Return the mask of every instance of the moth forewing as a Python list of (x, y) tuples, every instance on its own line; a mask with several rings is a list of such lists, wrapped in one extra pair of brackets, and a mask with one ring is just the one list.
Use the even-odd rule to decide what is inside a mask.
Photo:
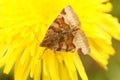
[(71, 6), (68, 6), (64, 8), (64, 9), (66, 13), (65, 17), (64, 15), (65, 21), (65, 22), (69, 24), (72, 30), (74, 28), (79, 28), (80, 27), (80, 23), (79, 19), (77, 15), (73, 10)]
[(79, 19), (77, 15), (73, 10), (71, 7), (72, 6), (66, 6), (61, 12), (58, 16), (53, 22), (49, 28), (45, 36), (45, 37), (40, 45), (40, 46), (45, 47), (46, 47), (55, 51), (59, 51), (72, 52), (76, 52), (80, 54), (80, 53), (87, 54), (90, 52), (90, 51), (88, 43), (87, 38), (84, 33), (80, 28), (80, 23)]

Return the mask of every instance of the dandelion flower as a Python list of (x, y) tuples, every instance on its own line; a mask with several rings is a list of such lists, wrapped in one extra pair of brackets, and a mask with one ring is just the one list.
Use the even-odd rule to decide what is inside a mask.
[(113, 50), (111, 40), (113, 36), (116, 39), (120, 40), (120, 25), (117, 20), (117, 18), (111, 16), (111, 15), (107, 13), (110, 12), (112, 7), (111, 3), (107, 0), (91, 0), (90, 2), (85, 0), (68, 0), (70, 1), (62, 0), (52, 0), (54, 1), (48, 0), (42, 0), (44, 1), (36, 0), (1, 0), (0, 3), (0, 67), (4, 66), (4, 73), (8, 74), (13, 67), (14, 69), (14, 76), (15, 80), (26, 80), (29, 76), (35, 80), (51, 80), (49, 79), (56, 80), (78, 80), (78, 75), (80, 75), (82, 79), (83, 80), (88, 80), (88, 79), (80, 58), (78, 54), (71, 53), (67, 52), (59, 52), (58, 54), (54, 54), (54, 50), (47, 49), (43, 55), (44, 49), (44, 48), (39, 46), (45, 36), (47, 30), (56, 17), (65, 6), (70, 5), (71, 5), (74, 10), (79, 17), (82, 25), (82, 29), (85, 33), (88, 39), (91, 51), (90, 56), (100, 65), (107, 70), (107, 66), (109, 57), (115, 53), (114, 48)]

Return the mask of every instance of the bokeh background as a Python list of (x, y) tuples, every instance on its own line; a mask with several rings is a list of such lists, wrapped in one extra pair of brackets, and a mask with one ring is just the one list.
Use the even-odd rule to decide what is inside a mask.
[[(120, 41), (114, 40), (114, 39), (112, 40), (113, 44), (114, 49), (115, 47), (116, 53), (114, 56), (110, 57), (108, 67), (108, 71), (106, 71), (97, 64), (93, 59), (88, 56), (81, 56), (82, 60), (86, 70), (86, 72), (88, 76), (89, 80), (120, 80)], [(110, 1), (113, 5), (113, 9), (111, 13), (112, 15), (118, 18), (119, 18), (119, 23), (120, 21), (120, 0), (110, 0)], [(0, 71), (0, 80), (14, 80), (13, 73), (14, 73), (13, 70), (11, 71), (9, 75), (3, 74), (3, 68), (1, 68)], [(29, 80), (31, 80), (30, 78)]]
[[(110, 57), (108, 67), (108, 71), (106, 71), (103, 69), (98, 65), (97, 64), (97, 63), (93, 61), (90, 57), (86, 56), (82, 56), (82, 61), (85, 61), (82, 63), (84, 63), (88, 77), (89, 77), (89, 80), (120, 80), (120, 41), (118, 41), (114, 39), (112, 40), (113, 44), (112, 44), (115, 50), (116, 50), (116, 54), (115, 55)], [(111, 14), (119, 19), (119, 23), (120, 21), (120, 0), (110, 0), (110, 1), (113, 5), (113, 9), (111, 13)]]

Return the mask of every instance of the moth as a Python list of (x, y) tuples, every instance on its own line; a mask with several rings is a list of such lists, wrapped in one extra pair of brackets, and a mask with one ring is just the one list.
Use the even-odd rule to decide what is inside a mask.
[(73, 10), (71, 6), (66, 6), (57, 17), (53, 22), (50, 27), (49, 27), (47, 32), (41, 44), (39, 45), (42, 47), (46, 47), (52, 50), (57, 51), (73, 52), (80, 54), (82, 53), (84, 54), (88, 54), (90, 52), (90, 48), (89, 47), (87, 38), (83, 31), (80, 29), (80, 25), (81, 27), (79, 19), (77, 15)]

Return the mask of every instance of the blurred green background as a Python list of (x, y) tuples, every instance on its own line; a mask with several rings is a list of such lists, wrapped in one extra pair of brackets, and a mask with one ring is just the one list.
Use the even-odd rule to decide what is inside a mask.
[[(88, 76), (89, 80), (120, 80), (120, 41), (114, 40), (113, 38), (112, 42), (113, 40), (113, 47), (115, 48), (116, 52), (116, 54), (114, 56), (110, 57), (108, 67), (108, 71), (106, 71), (100, 67), (97, 63), (88, 56), (81, 56), (82, 60), (86, 70), (86, 72)], [(112, 15), (119, 18), (120, 21), (120, 0), (109, 0), (111, 1), (113, 5), (113, 9), (111, 13), (112, 13)], [(13, 77), (13, 69), (9, 75), (7, 75), (3, 74), (3, 69), (4, 68), (0, 69), (0, 80), (14, 80)]]
[[(97, 63), (93, 61), (90, 57), (86, 56), (82, 56), (82, 58), (84, 62), (83, 62), (85, 66), (87, 65), (87, 67), (86, 67), (85, 67), (87, 75), (88, 75), (89, 80), (120, 80), (120, 41), (114, 40), (114, 39), (112, 40), (113, 44), (114, 49), (115, 47), (116, 53), (115, 55), (110, 57), (108, 67), (108, 71), (106, 71), (103, 69), (98, 65), (97, 64)], [(120, 21), (120, 0), (110, 0), (110, 1), (113, 5), (113, 9), (111, 13), (111, 14), (119, 19), (119, 23)]]

